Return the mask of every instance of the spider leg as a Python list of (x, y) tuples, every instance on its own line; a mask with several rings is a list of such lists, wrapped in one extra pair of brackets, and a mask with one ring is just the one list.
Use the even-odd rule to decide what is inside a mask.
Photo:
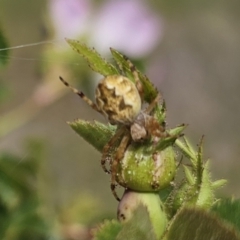
[(141, 81), (140, 81), (138, 72), (134, 64), (125, 56), (124, 57), (124, 58), (126, 61), (129, 67), (131, 72), (132, 72), (135, 82), (137, 88), (142, 101), (143, 103), (144, 97), (144, 91)]
[(114, 196), (119, 202), (120, 200), (120, 199), (117, 194), (115, 189), (116, 189), (117, 184), (116, 179), (117, 170), (119, 162), (121, 161), (124, 156), (125, 152), (126, 149), (129, 143), (131, 138), (130, 137), (129, 132), (128, 134), (124, 135), (118, 148), (116, 152), (116, 154), (111, 166), (111, 189)]
[(169, 135), (165, 130), (165, 126), (159, 123), (157, 119), (156, 119), (152, 116), (147, 116), (149, 115), (145, 116), (146, 117), (145, 126), (147, 130), (149, 135), (152, 136), (154, 136), (158, 138), (168, 137)]
[(106, 173), (110, 173), (110, 172), (106, 167), (106, 160), (108, 156), (107, 156), (109, 152), (109, 151), (112, 146), (119, 138), (123, 133), (125, 131), (125, 127), (120, 127), (116, 132), (112, 138), (110, 140), (104, 147), (102, 153), (101, 164), (102, 168)]
[(152, 101), (144, 111), (146, 114), (149, 114), (157, 104), (160, 100), (161, 99), (161, 95), (159, 93), (156, 98)]
[(82, 92), (73, 87), (66, 81), (60, 76), (59, 78), (65, 86), (69, 87), (72, 91), (80, 97), (90, 106), (95, 110), (102, 114), (102, 113), (94, 102), (92, 101)]

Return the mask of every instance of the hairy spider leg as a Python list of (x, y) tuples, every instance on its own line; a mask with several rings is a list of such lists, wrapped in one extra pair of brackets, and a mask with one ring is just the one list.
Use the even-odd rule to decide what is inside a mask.
[(128, 146), (131, 139), (129, 132), (128, 134), (124, 135), (119, 146), (117, 150), (113, 161), (111, 167), (111, 189), (114, 196), (119, 202), (120, 200), (116, 192), (117, 181), (116, 183), (116, 174), (119, 162), (123, 159), (126, 149)]
[(169, 133), (168, 134), (165, 130), (165, 127), (161, 125), (155, 117), (151, 116), (150, 115), (147, 121), (146, 120), (145, 126), (147, 130), (149, 135), (152, 136), (154, 136), (158, 138), (161, 138), (170, 136)]
[(59, 79), (63, 82), (62, 83), (69, 88), (76, 94), (81, 98), (90, 106), (95, 110), (100, 113), (103, 114), (99, 109), (95, 103), (91, 100), (82, 92), (73, 87), (66, 81), (60, 76), (59, 75)]
[[(126, 126), (123, 126), (119, 128), (114, 135), (110, 140), (104, 147), (102, 153), (101, 164), (102, 168), (105, 172), (109, 174), (110, 173), (112, 172), (106, 168), (106, 162), (107, 156), (109, 152), (110, 149), (119, 138), (124, 132), (126, 130), (125, 127)], [(112, 162), (111, 160), (110, 163)]]
[(131, 72), (132, 72), (136, 87), (137, 87), (139, 94), (143, 103), (144, 100), (144, 91), (141, 81), (140, 82), (138, 71), (135, 66), (129, 59), (128, 57), (124, 55), (125, 56), (123, 56), (127, 63), (129, 67)]
[[(160, 124), (157, 119), (153, 116), (149, 116), (148, 119), (145, 124), (146, 124), (146, 129), (148, 130), (149, 134), (153, 136), (160, 137), (160, 138), (169, 136), (169, 135), (165, 130), (165, 125)], [(161, 99), (161, 95), (159, 93), (156, 98), (152, 101), (144, 111), (145, 114), (149, 114), (154, 108), (160, 100)]]
[(149, 114), (154, 108), (160, 100), (161, 99), (161, 95), (159, 93), (156, 98), (152, 101), (144, 111), (144, 113)]

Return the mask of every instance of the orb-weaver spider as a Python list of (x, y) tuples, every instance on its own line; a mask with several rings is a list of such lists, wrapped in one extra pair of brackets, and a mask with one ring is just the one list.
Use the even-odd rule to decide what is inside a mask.
[[(95, 110), (104, 115), (112, 125), (117, 125), (118, 127), (115, 134), (103, 148), (101, 163), (103, 170), (108, 173), (111, 173), (111, 189), (113, 194), (118, 201), (120, 200), (115, 189), (117, 185), (116, 176), (119, 163), (124, 156), (126, 150), (131, 141), (137, 142), (141, 142), (148, 138), (153, 137), (158, 139), (166, 135), (164, 125), (159, 123), (158, 120), (150, 114), (160, 99), (160, 94), (144, 109), (141, 108), (144, 101), (143, 96), (143, 88), (136, 69), (129, 59), (125, 58), (132, 73), (135, 83), (126, 77), (121, 75), (110, 75), (101, 80), (98, 85), (95, 92), (96, 104), (86, 96), (83, 92), (79, 91), (71, 86), (60, 76), (60, 80), (75, 93), (81, 97), (85, 102)], [(109, 152), (111, 149), (120, 139), (120, 143), (115, 152), (112, 159), (110, 161), (110, 171), (106, 167), (106, 162), (109, 158)]]

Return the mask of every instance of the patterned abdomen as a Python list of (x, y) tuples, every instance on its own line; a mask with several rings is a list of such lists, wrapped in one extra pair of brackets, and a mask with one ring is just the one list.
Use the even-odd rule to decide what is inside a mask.
[(117, 75), (113, 75), (105, 78), (99, 83), (96, 89), (95, 98), (96, 96), (96, 102), (99, 108), (104, 114), (108, 119), (111, 124), (120, 124), (118, 123), (127, 124), (131, 124), (136, 117), (141, 111), (141, 99), (138, 91), (134, 83), (127, 78), (123, 76)]

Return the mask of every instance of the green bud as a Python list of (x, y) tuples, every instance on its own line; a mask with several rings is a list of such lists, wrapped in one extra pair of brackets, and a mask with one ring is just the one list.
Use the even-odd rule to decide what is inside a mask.
[(132, 143), (127, 150), (124, 157), (119, 164), (117, 175), (117, 182), (123, 187), (137, 191), (144, 192), (151, 192), (158, 191), (168, 186), (175, 176), (176, 168), (175, 154), (172, 147), (168, 147), (161, 151), (155, 151), (151, 144), (147, 145), (136, 144)]

